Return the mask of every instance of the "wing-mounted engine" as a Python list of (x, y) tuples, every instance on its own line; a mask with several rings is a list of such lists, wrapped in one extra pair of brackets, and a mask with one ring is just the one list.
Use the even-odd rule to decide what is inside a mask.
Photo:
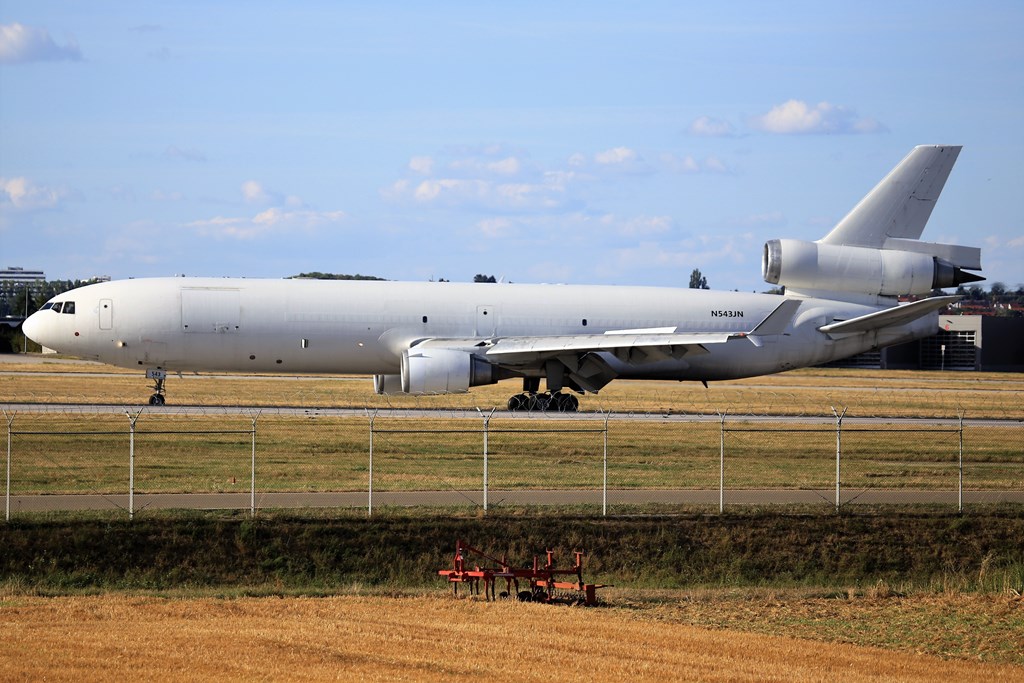
[(815, 292), (845, 292), (875, 296), (891, 297), (928, 294), (933, 290), (985, 279), (966, 270), (980, 269), (980, 250), (976, 248), (921, 242), (917, 240), (888, 238), (882, 248), (843, 245), (787, 239), (771, 240), (763, 246), (762, 273), (766, 282), (785, 286), (790, 293)]
[(415, 395), (432, 394), (465, 393), (470, 387), (492, 384), (513, 375), (507, 371), (488, 362), (472, 352), (453, 348), (433, 347), (429, 346), (415, 346), (402, 352), (400, 375), (378, 375), (374, 377), (374, 387), (377, 394), (410, 394)]

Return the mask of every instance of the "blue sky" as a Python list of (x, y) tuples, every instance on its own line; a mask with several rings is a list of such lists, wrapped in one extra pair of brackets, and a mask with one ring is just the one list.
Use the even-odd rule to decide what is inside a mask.
[(988, 281), (1024, 284), (1024, 172), (1024, 6), (1020, 2), (694, 3), (434, 3), (259, 2), (91, 3), (6, 0), (0, 7), (0, 265), (44, 269), (50, 278), (188, 275), (282, 277), (315, 270), (403, 279), (465, 281), (482, 272), (515, 281), (687, 286), (691, 269), (700, 268), (713, 288), (763, 292), (759, 255), (764, 241), (779, 237), (819, 239), (917, 143), (963, 144), (964, 148), (924, 236), (928, 240), (981, 246)]

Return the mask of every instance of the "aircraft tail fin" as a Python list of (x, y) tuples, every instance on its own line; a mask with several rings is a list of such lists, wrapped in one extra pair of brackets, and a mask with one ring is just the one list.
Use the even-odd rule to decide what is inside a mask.
[(882, 248), (888, 238), (919, 239), (960, 151), (962, 146), (936, 145), (922, 145), (915, 148), (842, 219), (820, 242), (828, 244)]
[(919, 241), (921, 235), (960, 151), (961, 146), (928, 145), (916, 147), (823, 238), (814, 242), (789, 239), (771, 240), (764, 245), (762, 272), (767, 283), (786, 286), (786, 293), (805, 296), (818, 296), (870, 303), (910, 295), (927, 295), (933, 290), (982, 280), (984, 276), (966, 271), (981, 270), (981, 254), (979, 248)]

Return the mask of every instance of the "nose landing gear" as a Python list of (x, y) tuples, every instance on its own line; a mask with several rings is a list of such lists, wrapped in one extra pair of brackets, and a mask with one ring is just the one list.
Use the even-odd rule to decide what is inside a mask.
[(150, 396), (149, 401), (149, 405), (154, 406), (161, 406), (165, 405), (165, 395), (164, 382), (166, 378), (166, 371), (157, 368), (146, 370), (146, 378), (154, 380), (154, 387), (155, 393)]

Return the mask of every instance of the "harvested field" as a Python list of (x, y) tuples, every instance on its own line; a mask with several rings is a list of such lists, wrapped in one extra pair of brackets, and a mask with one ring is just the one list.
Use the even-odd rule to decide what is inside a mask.
[(400, 680), (449, 681), (465, 675), (482, 680), (548, 681), (553, 680), (700, 680), (711, 681), (834, 680), (841, 675), (844, 681), (1024, 680), (1024, 669), (1008, 665), (943, 660), (939, 657), (838, 643), (829, 644), (774, 635), (750, 634), (696, 627), (643, 610), (554, 608), (542, 605), (426, 597), (382, 597), (191, 599), (106, 596), (54, 598), (10, 597), (0, 605), (0, 678), (7, 680), (108, 680), (134, 678), (167, 680)]

